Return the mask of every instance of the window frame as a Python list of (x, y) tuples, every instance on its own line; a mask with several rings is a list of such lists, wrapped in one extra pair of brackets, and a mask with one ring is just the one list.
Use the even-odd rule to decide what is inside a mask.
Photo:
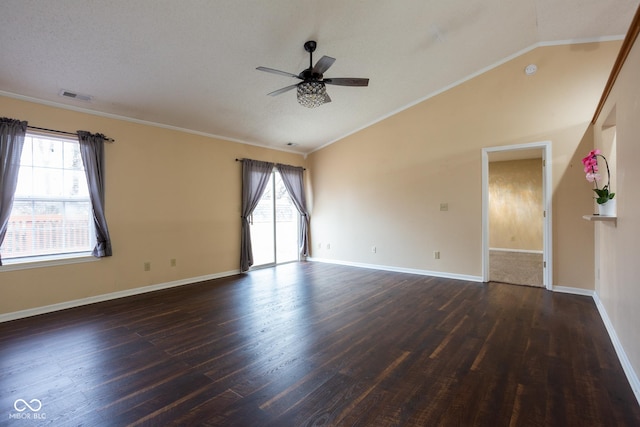
[[(92, 256), (92, 251), (96, 244), (96, 235), (95, 224), (90, 220), (88, 231), (89, 231), (89, 248), (85, 251), (81, 251), (32, 255), (9, 258), (3, 257), (0, 271), (7, 271), (36, 268), (96, 261), (100, 259)], [(64, 195), (56, 198), (43, 196), (32, 190), (32, 195), (28, 197), (14, 198), (14, 203), (22, 201), (35, 202), (58, 202), (62, 203), (71, 202), (91, 202), (90, 196), (84, 197), (80, 199)], [(41, 132), (27, 131), (25, 138), (43, 138), (57, 141), (61, 144), (71, 142), (79, 145), (78, 139), (45, 132)], [(63, 163), (62, 170), (74, 170), (65, 168)], [(83, 176), (87, 179), (82, 165)]]

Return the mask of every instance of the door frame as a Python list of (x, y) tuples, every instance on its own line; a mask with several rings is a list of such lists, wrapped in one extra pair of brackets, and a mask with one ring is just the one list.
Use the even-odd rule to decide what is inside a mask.
[(489, 153), (538, 149), (542, 149), (543, 171), (543, 181), (542, 186), (543, 198), (543, 286), (548, 290), (552, 290), (553, 284), (552, 245), (552, 184), (551, 141), (543, 141), (530, 143), (482, 148), (482, 155), (482, 272), (483, 282), (489, 282)]

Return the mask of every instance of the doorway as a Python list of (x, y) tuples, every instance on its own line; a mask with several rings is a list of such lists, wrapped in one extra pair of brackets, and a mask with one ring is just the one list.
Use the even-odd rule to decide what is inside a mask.
[(265, 267), (299, 260), (298, 242), (299, 214), (282, 180), (280, 173), (275, 168), (271, 174), (269, 182), (256, 208), (252, 214), (250, 221), (251, 242), (253, 253), (254, 267)]
[(483, 239), (483, 281), (497, 281), (521, 285), (540, 286), (551, 290), (552, 284), (551, 255), (551, 190), (550, 141), (520, 145), (485, 148), (482, 153)]

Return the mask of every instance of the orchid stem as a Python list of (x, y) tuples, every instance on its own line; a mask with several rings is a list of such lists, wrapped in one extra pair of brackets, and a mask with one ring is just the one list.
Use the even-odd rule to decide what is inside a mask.
[[(606, 188), (609, 189), (610, 181), (610, 172), (608, 162), (606, 158), (602, 155), (598, 154), (599, 155), (595, 155), (595, 157), (601, 157), (605, 162), (606, 167), (607, 171), (607, 179), (608, 177)], [(596, 188), (598, 188), (597, 183), (596, 181)]]

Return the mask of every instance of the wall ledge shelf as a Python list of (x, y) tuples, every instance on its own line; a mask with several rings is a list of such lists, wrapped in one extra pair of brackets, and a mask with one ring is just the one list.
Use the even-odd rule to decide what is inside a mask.
[(584, 215), (582, 218), (588, 221), (594, 221), (613, 222), (615, 225), (617, 222), (617, 216), (613, 216), (593, 215)]

